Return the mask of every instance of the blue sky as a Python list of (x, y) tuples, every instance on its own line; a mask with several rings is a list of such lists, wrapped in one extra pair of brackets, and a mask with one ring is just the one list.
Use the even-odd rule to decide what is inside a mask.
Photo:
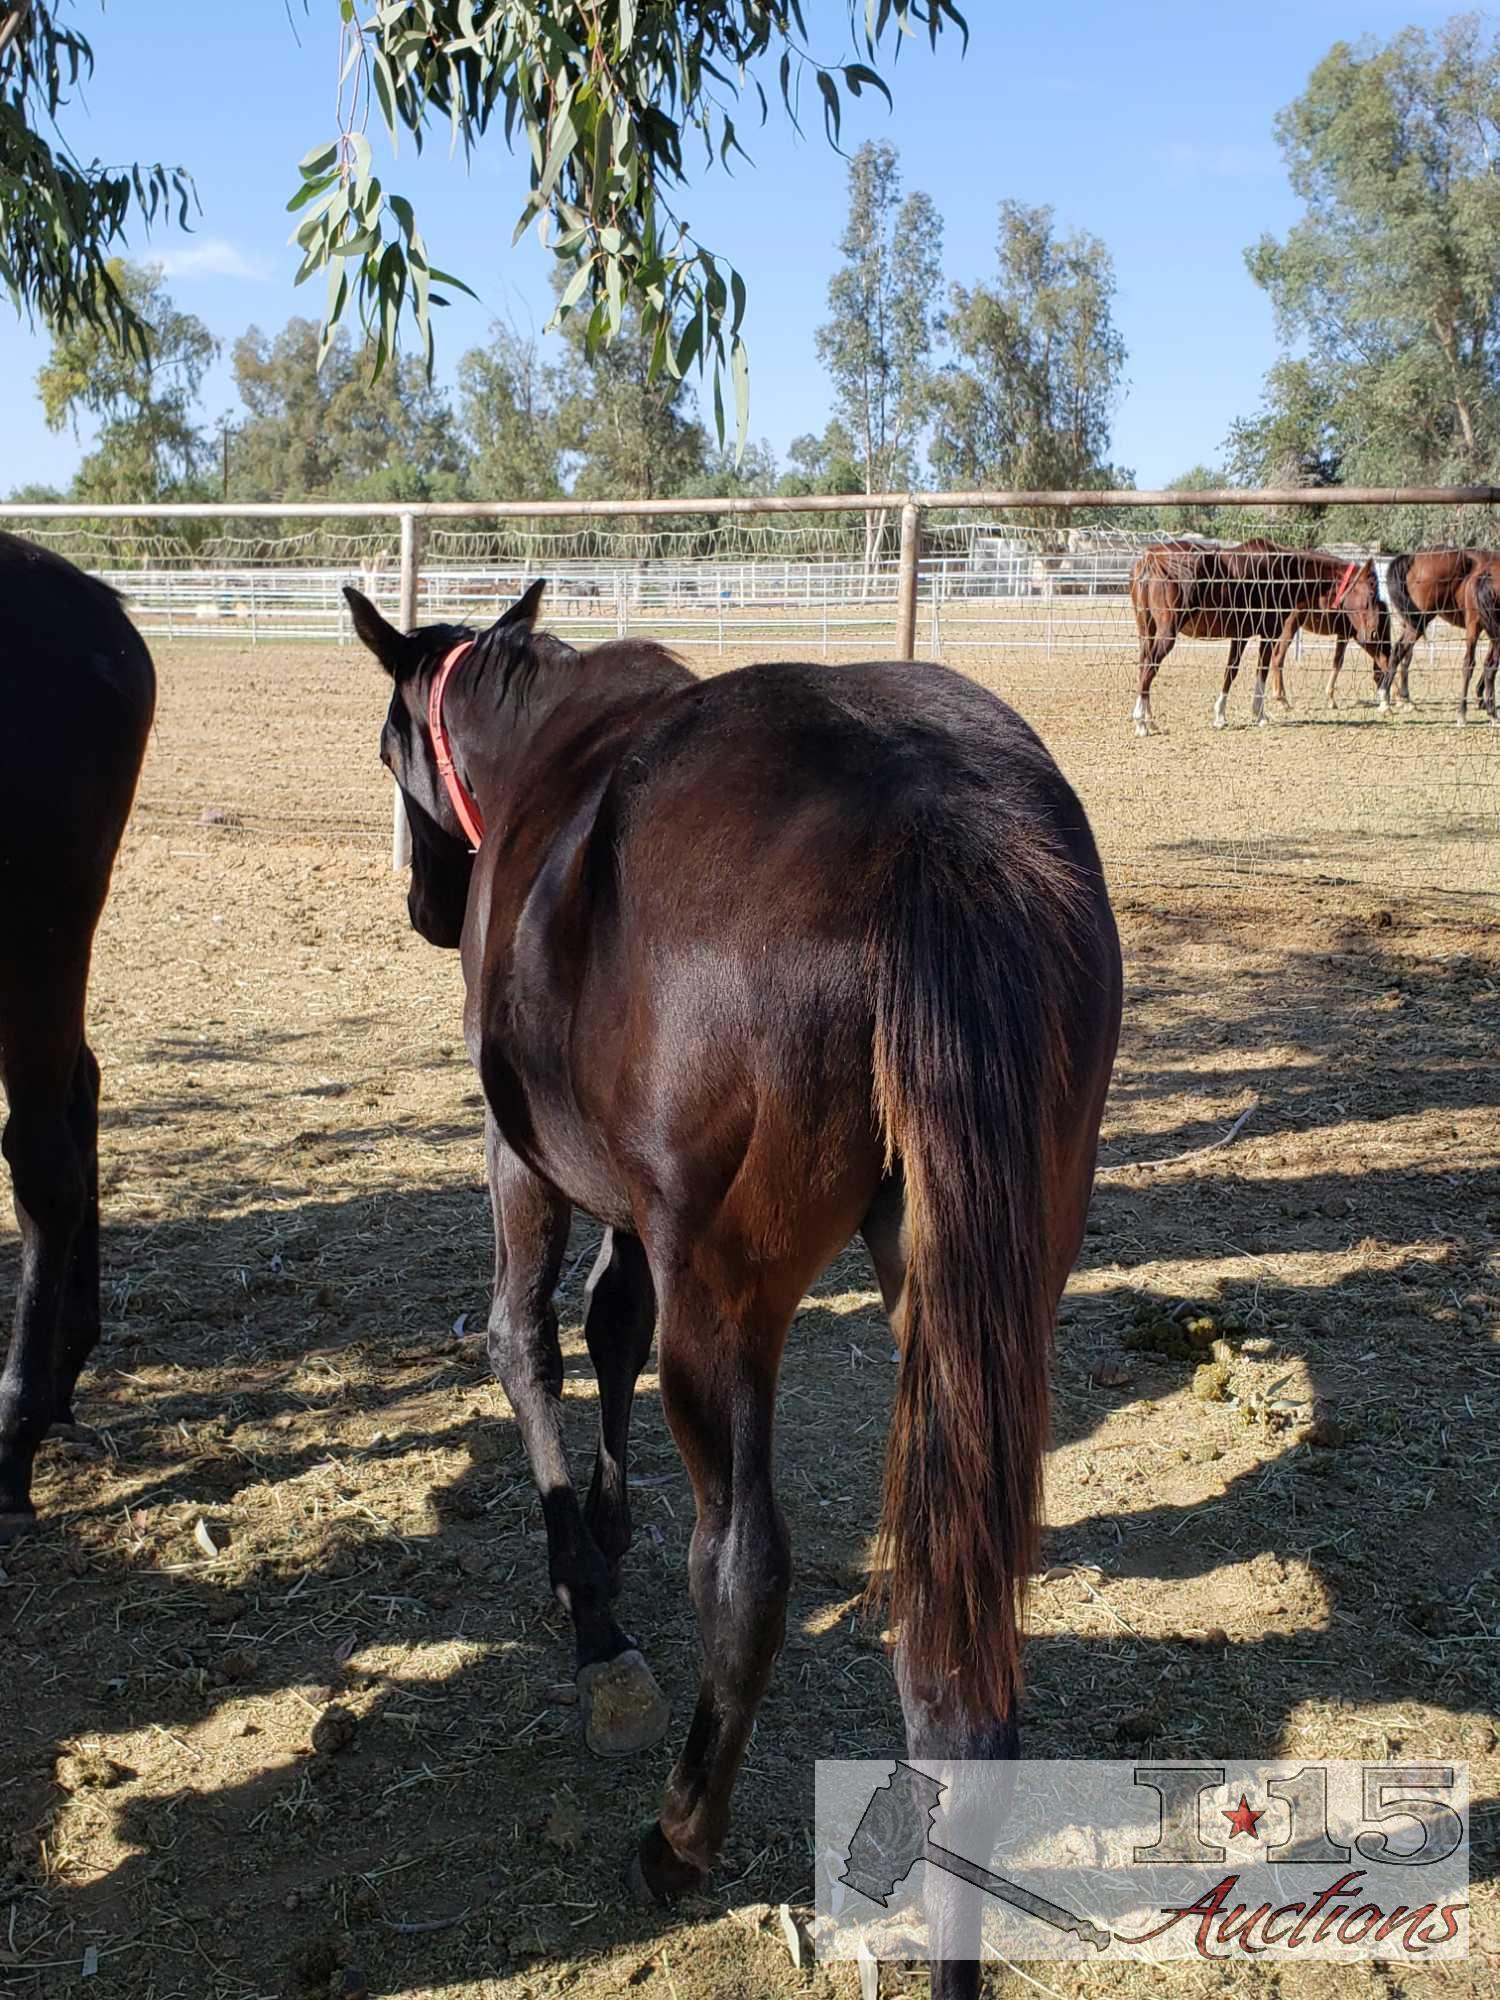
[[(1050, 8), (970, 0), (971, 50), (907, 47), (893, 72), (894, 114), (871, 93), (849, 108), (844, 143), (885, 136), (899, 146), (907, 187), (929, 191), (945, 218), (947, 275), (969, 283), (990, 271), (999, 200), (1052, 204), (1063, 228), (1083, 227), (1106, 239), (1115, 257), (1129, 386), (1115, 423), (1114, 458), (1151, 486), (1216, 455), (1232, 418), (1251, 409), (1275, 347), (1269, 306), (1244, 273), (1243, 249), (1264, 231), (1282, 232), (1297, 214), (1272, 137), (1272, 120), (1334, 41), (1435, 23), (1454, 9), (1406, 0), (1265, 0), (1255, 9), (1182, 0), (1073, 0)], [(330, 0), (234, 7), (169, 0), (76, 0), (76, 17), (94, 39), (99, 71), (68, 128), (77, 150), (113, 161), (158, 158), (193, 170), (204, 210), (191, 237), (165, 230), (131, 249), (166, 261), (177, 297), (228, 343), (251, 322), (272, 330), (294, 311), (315, 312), (323, 283), (294, 290), (285, 206), (300, 155), (332, 133), (338, 14)], [(783, 455), (792, 436), (821, 426), (828, 404), (813, 345), (844, 207), (844, 171), (813, 116), (802, 140), (775, 111), (765, 130), (741, 129), (756, 167), (703, 173), (682, 207), (701, 239), (733, 256), (749, 280), (753, 431)], [(532, 240), (508, 247), (525, 188), (525, 168), (496, 141), (467, 170), (439, 144), (381, 167), (388, 184), (413, 194), (435, 261), (464, 275), (481, 296), (440, 316), (438, 367), (443, 378), (496, 315), (541, 330), (550, 310), (545, 255)], [(0, 367), (8, 384), (0, 491), (30, 479), (65, 484), (80, 452), (73, 436), (48, 433), (32, 386), (46, 343), (6, 315), (0, 318)], [(846, 0), (810, 0), (815, 45), (832, 55), (845, 47)], [(213, 416), (237, 406), (225, 354), (205, 398)]]

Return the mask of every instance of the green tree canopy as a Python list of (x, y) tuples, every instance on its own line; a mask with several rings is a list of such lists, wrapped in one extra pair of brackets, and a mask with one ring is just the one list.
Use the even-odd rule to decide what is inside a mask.
[(563, 368), (542, 359), (535, 340), (523, 337), (510, 326), (494, 325), (488, 345), (466, 351), (458, 365), (459, 421), (470, 451), (469, 490), (484, 497), (554, 499), (565, 496), (567, 430), (562, 413), (566, 392)]
[(230, 457), (230, 495), (235, 499), (316, 498), (416, 499), (453, 497), (461, 491), (468, 456), (446, 395), (432, 386), (422, 365), (413, 357), (401, 358), (373, 380), (370, 355), (358, 350), (341, 330), (320, 358), (321, 334), (315, 321), (294, 317), (273, 337), (252, 326), (233, 346), (233, 373), (245, 414), (234, 435)]
[(939, 487), (1082, 488), (1130, 484), (1130, 475), (1108, 464), (1111, 419), (1121, 386), (1126, 351), (1113, 319), (1115, 281), (1112, 257), (1101, 240), (1082, 231), (1062, 238), (1055, 233), (1052, 209), (1001, 203), (996, 281), (953, 289), (944, 328), (954, 355), (935, 381), (931, 466)]
[(570, 490), (580, 498), (661, 498), (685, 493), (703, 474), (709, 458), (709, 437), (698, 419), (692, 391), (680, 376), (652, 370), (653, 339), (644, 313), (631, 305), (609, 346), (591, 352), (585, 324), (577, 318), (565, 323), (568, 353), (563, 372), (564, 393), (560, 413), (562, 434), (575, 466)]
[[(345, 38), (332, 137), (305, 155), (292, 205), (302, 260), (298, 279), (326, 276), (325, 338), (350, 310), (360, 317), (376, 372), (392, 358), (403, 314), (412, 314), (431, 362), (431, 309), (454, 282), (432, 264), (411, 203), (377, 176), (367, 123), (421, 146), (431, 126), (468, 153), (493, 134), (518, 148), (530, 182), (515, 223), (517, 235), (534, 222), (565, 273), (558, 313), (582, 319), (590, 350), (624, 331), (627, 301), (636, 312), (653, 375), (711, 363), (722, 439), (722, 366), (733, 378), (742, 440), (748, 405), (744, 283), (728, 257), (697, 239), (680, 209), (695, 146), (707, 168), (745, 154), (735, 122), (746, 91), (762, 118), (774, 93), (792, 117), (816, 115), (836, 141), (847, 95), (889, 91), (873, 65), (882, 50), (919, 32), (934, 46), (945, 29), (968, 33), (954, 0), (845, 0), (846, 48), (820, 57), (810, 46), (804, 0), (366, 0), (303, 0)], [(106, 279), (106, 257), (133, 207), (151, 214), (174, 191), (185, 206), (187, 183), (180, 173), (78, 169), (37, 135), (65, 99), (68, 79), (93, 62), (85, 39), (55, 26), (61, 0), (0, 0), (0, 273), (19, 305), (62, 327), (90, 316), (123, 333), (130, 318)], [(757, 72), (773, 66), (770, 92)]]
[(74, 479), (74, 498), (105, 502), (194, 498), (206, 448), (197, 400), (203, 379), (219, 345), (202, 321), (175, 308), (159, 268), (111, 259), (106, 268), (107, 283), (132, 322), (149, 330), (149, 345), (117, 343), (109, 325), (84, 317), (54, 336), (50, 355), (36, 377), (47, 423), (56, 431), (88, 417), (99, 420), (98, 436)]
[[(848, 172), (849, 215), (837, 246), (842, 259), (828, 286), (829, 320), (817, 331), (816, 348), (834, 390), (835, 421), (852, 444), (860, 489), (885, 493), (912, 484), (917, 443), (932, 400), (933, 315), (941, 279), (942, 226), (933, 202), (922, 192), (902, 197), (898, 155), (888, 143), (867, 142), (852, 156)], [(866, 515), (866, 560), (872, 558), (885, 526), (883, 518)]]
[(1251, 274), (1270, 296), (1286, 352), (1267, 378), (1263, 409), (1234, 428), (1231, 463), (1247, 481), (1271, 483), (1490, 483), (1500, 466), (1500, 42), (1476, 14), (1464, 14), (1432, 33), (1408, 28), (1388, 43), (1337, 43), (1312, 73), (1307, 88), (1277, 119), (1277, 137), (1305, 214), (1282, 241), (1265, 236), (1246, 255)]
[(184, 169), (152, 165), (110, 166), (78, 157), (63, 125), (77, 88), (93, 74), (93, 53), (84, 35), (57, 22), (57, 8), (40, 0), (0, 0), (0, 279), (18, 311), (65, 331), (89, 325), (115, 347), (143, 358), (149, 331), (129, 290), (121, 284), (119, 255), (132, 217), (148, 224), (162, 212), (173, 210), (185, 225), (191, 197), (191, 182)]

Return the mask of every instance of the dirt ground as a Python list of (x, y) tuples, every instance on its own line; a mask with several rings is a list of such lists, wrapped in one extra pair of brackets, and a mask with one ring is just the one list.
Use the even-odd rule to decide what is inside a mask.
[[(476, 1089), (460, 1044), (457, 966), (413, 937), (381, 845), (389, 800), (374, 758), (381, 683), (353, 652), (163, 646), (161, 720), (99, 943), (91, 1030), (104, 1067), (105, 1336), (79, 1402), (99, 1441), (45, 1446), (36, 1490), (46, 1527), (0, 1559), (0, 1991), (117, 2000), (298, 2000), (335, 1992), (441, 2000), (856, 1994), (854, 1970), (794, 1969), (775, 1912), (808, 1897), (813, 1760), (895, 1752), (900, 1725), (881, 1632), (857, 1617), (894, 1366), (868, 1266), (847, 1252), (806, 1300), (786, 1351), (778, 1471), (797, 1563), (788, 1641), (738, 1792), (735, 1832), (712, 1894), (669, 1916), (633, 1907), (622, 1878), (692, 1703), (696, 1644), (683, 1575), (689, 1499), (647, 1368), (635, 1428), (636, 1537), (624, 1603), (675, 1711), (667, 1743), (622, 1766), (591, 1762), (578, 1739), (564, 1615), (548, 1600), (540, 1516), (509, 1410), (483, 1359), (488, 1253)], [(1209, 731), (1210, 663), (1162, 676), (1163, 738), (1130, 738), (1127, 666), (1089, 695), (1036, 663), (977, 655), (968, 663), (1032, 714), (1091, 803), (1116, 880), (1128, 961), (1127, 1021), (1091, 1226), (1058, 1333), (1046, 1568), (1034, 1591), (1026, 1749), (1033, 1756), (1320, 1754), (1468, 1758), (1475, 1801), (1474, 1959), (1445, 1969), (995, 1970), (996, 1992), (1431, 1994), (1499, 1991), (1493, 1807), (1500, 1788), (1500, 1380), (1496, 1255), (1500, 1234), (1500, 940), (1493, 816), (1500, 730), (1452, 731), (1444, 705), (1393, 727), (1356, 708), (1327, 722), (1307, 705), (1270, 730)], [(585, 1467), (595, 1400), (577, 1319), (592, 1229), (580, 1222), (562, 1291), (572, 1443)], [(1463, 893), (1439, 899), (1389, 886), (1421, 877)], [(0, 1241), (0, 1297), (14, 1285), (14, 1236)]]

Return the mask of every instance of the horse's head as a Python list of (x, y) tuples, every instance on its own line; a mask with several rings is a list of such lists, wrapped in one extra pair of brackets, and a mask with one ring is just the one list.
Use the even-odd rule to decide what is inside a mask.
[(440, 772), (428, 721), (428, 699), (433, 680), (450, 650), (468, 640), (474, 641), (474, 660), (487, 664), (496, 654), (530, 650), (532, 628), (544, 586), (538, 581), (482, 636), (458, 626), (433, 626), (403, 635), (358, 590), (346, 586), (345, 592), (356, 632), (393, 680), (392, 694), (380, 741), (380, 756), (401, 789), (411, 833), (412, 861), (407, 910), (413, 927), (428, 943), (456, 950), (461, 938), (473, 863), (471, 844)]
[(1389, 614), (1380, 592), (1378, 577), (1373, 561), (1366, 561), (1359, 567), (1342, 596), (1340, 607), (1348, 617), (1356, 639), (1372, 658), (1376, 682), (1381, 680), (1389, 659), (1391, 640)]

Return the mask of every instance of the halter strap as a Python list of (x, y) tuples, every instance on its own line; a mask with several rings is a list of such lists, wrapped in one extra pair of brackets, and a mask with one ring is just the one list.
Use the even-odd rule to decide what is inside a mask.
[(1361, 566), (1356, 560), (1348, 564), (1344, 571), (1334, 596), (1332, 608), (1337, 610), (1340, 606), (1349, 586)]
[(431, 684), (428, 700), (428, 724), (438, 770), (461, 826), (470, 842), (472, 851), (477, 851), (484, 834), (484, 822), (477, 803), (457, 774), (442, 715), (443, 701), (449, 679), (460, 660), (470, 651), (475, 642), (471, 639), (458, 643), (445, 657)]

